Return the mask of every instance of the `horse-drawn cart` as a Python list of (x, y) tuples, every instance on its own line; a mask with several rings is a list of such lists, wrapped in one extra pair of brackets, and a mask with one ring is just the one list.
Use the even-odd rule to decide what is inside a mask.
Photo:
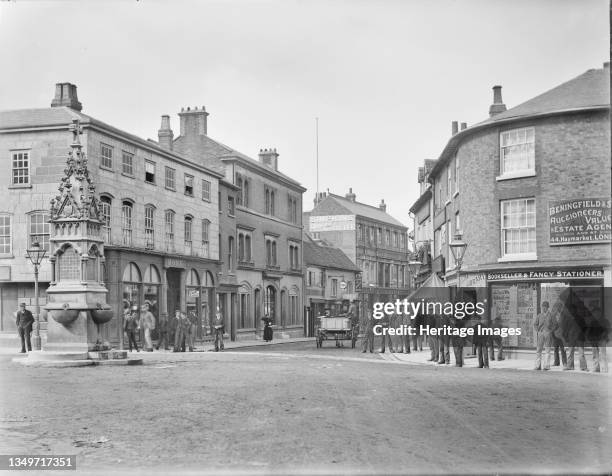
[(342, 340), (351, 340), (351, 347), (355, 348), (359, 330), (358, 326), (353, 326), (350, 318), (341, 316), (337, 317), (320, 316), (316, 318), (320, 321), (316, 332), (316, 340), (317, 348), (321, 348), (324, 340), (334, 340), (337, 348), (343, 346)]

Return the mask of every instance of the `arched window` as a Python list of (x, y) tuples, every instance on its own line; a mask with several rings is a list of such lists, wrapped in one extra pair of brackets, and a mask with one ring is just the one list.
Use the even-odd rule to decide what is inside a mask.
[(243, 184), (243, 196), (242, 201), (243, 206), (248, 207), (249, 203), (249, 181), (246, 179), (244, 179)]
[(236, 186), (240, 188), (240, 190), (237, 196), (237, 204), (240, 205), (242, 204), (243, 186), (243, 181), (240, 175), (237, 172), (236, 177)]
[(175, 222), (175, 212), (172, 210), (165, 210), (165, 243), (166, 251), (174, 252)]
[(132, 216), (133, 206), (130, 201), (122, 201), (122, 244), (126, 246), (132, 246)]
[(197, 272), (195, 269), (191, 269), (186, 278), (186, 286), (195, 286), (199, 287), (200, 285), (200, 280)]
[(150, 204), (145, 206), (145, 218), (144, 222), (145, 236), (145, 249), (154, 249), (155, 245), (155, 235), (154, 231), (155, 227), (155, 206)]
[(184, 221), (184, 234), (185, 250), (185, 254), (192, 254), (192, 216), (186, 215)]
[(271, 284), (265, 288), (264, 315), (269, 317), (276, 322), (276, 290)]
[(271, 191), (270, 194), (270, 213), (271, 215), (275, 215), (275, 195), (274, 191)]
[(123, 298), (128, 304), (130, 306), (136, 305), (140, 308), (141, 303), (140, 292), (141, 284), (142, 280), (140, 271), (138, 267), (135, 263), (130, 262), (125, 268), (123, 273), (122, 280)]
[(146, 269), (144, 275), (144, 279), (142, 280), (146, 283), (153, 284), (160, 284), (161, 280), (159, 272), (156, 266), (154, 265), (149, 265)]
[(58, 274), (58, 281), (77, 281), (81, 279), (81, 263), (80, 256), (77, 250), (71, 246), (67, 246), (62, 253), (58, 255), (58, 262), (57, 266)]
[(265, 192), (265, 212), (266, 214), (270, 214), (270, 190), (266, 189)]
[(146, 269), (143, 276), (144, 288), (144, 299), (149, 306), (149, 310), (153, 315), (157, 321), (159, 318), (159, 298), (161, 285), (161, 281), (159, 271), (155, 265), (149, 265)]
[(102, 196), (100, 199), (100, 207), (102, 226), (102, 230), (103, 238), (107, 244), (111, 242), (111, 209), (112, 201), (110, 197), (106, 196)]

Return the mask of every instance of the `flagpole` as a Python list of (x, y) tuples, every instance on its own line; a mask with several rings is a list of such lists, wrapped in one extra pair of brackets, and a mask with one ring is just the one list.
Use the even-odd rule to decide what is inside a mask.
[(318, 202), (319, 192), (319, 148), (318, 127), (318, 117), (316, 117), (316, 171), (316, 199)]

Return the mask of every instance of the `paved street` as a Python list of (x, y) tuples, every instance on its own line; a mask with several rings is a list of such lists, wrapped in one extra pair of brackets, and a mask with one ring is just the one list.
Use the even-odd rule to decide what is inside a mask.
[(76, 454), (79, 470), (136, 474), (139, 470), (164, 473), (240, 471), (285, 474), (292, 471), (321, 472), (406, 473), (556, 470), (566, 472), (611, 470), (612, 466), (611, 441), (611, 381), (608, 376), (574, 372), (543, 372), (425, 366), (383, 360), (379, 355), (327, 345), (317, 351), (312, 341), (219, 353), (147, 353), (144, 366), (59, 369), (26, 368), (10, 362), (9, 355), (1, 355), (1, 454)]

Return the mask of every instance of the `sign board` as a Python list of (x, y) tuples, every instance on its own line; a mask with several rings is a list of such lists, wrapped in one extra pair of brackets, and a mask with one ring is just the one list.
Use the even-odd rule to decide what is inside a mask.
[(587, 198), (581, 199), (549, 201), (550, 245), (563, 245), (609, 243), (612, 237), (612, 200), (608, 198)]
[(199, 289), (188, 289), (187, 292), (187, 296), (193, 298), (197, 298), (200, 296), (200, 292)]
[(340, 284), (340, 289), (342, 289), (343, 290), (347, 288), (347, 284), (346, 281), (341, 281)]
[(362, 274), (360, 273), (356, 273), (355, 276), (355, 292), (358, 293), (362, 291)]
[(326, 216), (310, 216), (310, 232), (335, 231), (355, 231), (355, 215), (328, 215)]
[(593, 279), (591, 278), (603, 279), (604, 275), (603, 270), (583, 269), (560, 269), (551, 271), (522, 271), (500, 272), (489, 272), (486, 277), (487, 281), (509, 281), (516, 280), (520, 281), (531, 280), (583, 279)]

